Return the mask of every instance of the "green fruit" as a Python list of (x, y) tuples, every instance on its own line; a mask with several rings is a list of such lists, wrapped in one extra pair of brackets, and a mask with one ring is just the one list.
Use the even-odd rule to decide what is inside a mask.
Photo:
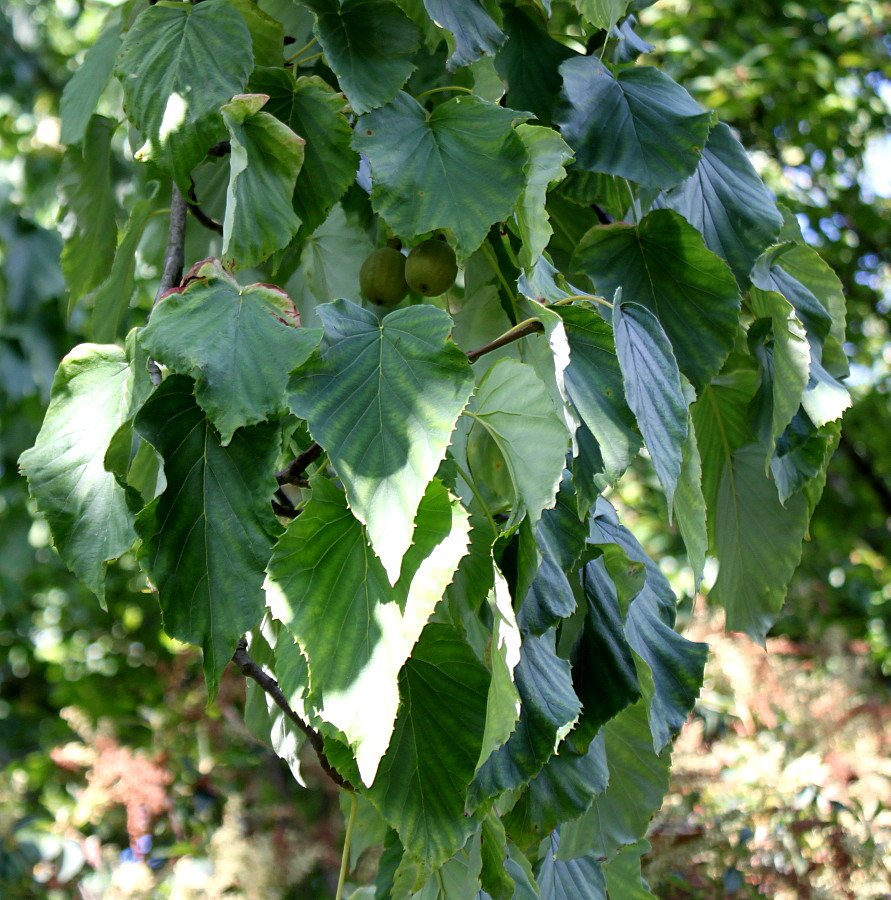
[(438, 296), (450, 288), (454, 282), (458, 271), (455, 254), (449, 245), (442, 240), (432, 239), (423, 242), (412, 249), (406, 261), (405, 278), (412, 290), (424, 296)]
[(387, 307), (395, 306), (407, 295), (409, 288), (405, 278), (406, 260), (402, 253), (391, 247), (385, 247), (374, 250), (364, 261), (359, 272), (360, 291), (364, 298), (376, 304)]

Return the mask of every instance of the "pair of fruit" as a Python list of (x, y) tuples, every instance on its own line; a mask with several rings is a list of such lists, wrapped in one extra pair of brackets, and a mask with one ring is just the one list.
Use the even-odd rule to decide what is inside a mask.
[(394, 306), (403, 300), (409, 290), (428, 297), (441, 295), (454, 283), (457, 273), (456, 255), (449, 245), (441, 240), (431, 239), (423, 242), (412, 249), (407, 258), (397, 248), (390, 246), (376, 249), (363, 262), (359, 275), (361, 293), (367, 300), (385, 307)]

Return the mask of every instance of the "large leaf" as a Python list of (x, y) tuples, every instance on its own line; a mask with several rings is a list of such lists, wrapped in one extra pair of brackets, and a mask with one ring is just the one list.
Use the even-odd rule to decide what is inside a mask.
[(146, 141), (136, 154), (138, 159), (153, 162), (173, 176), (183, 192), (189, 189), (189, 172), (225, 134), (220, 107), (243, 89), (253, 65), (250, 34), (243, 18), (227, 0), (211, 0), (195, 5), (164, 0), (143, 10), (124, 38), (115, 70), (124, 87), (126, 112)]
[(680, 372), (670, 343), (658, 319), (646, 308), (634, 303), (616, 303), (613, 310), (613, 324), (617, 355), (625, 384), (627, 401), (636, 418), (654, 466), (665, 491), (670, 510), (676, 487), (681, 474), (683, 446), (687, 435), (687, 405), (682, 388)]
[(652, 67), (633, 67), (620, 70), (616, 77), (595, 55), (567, 59), (559, 68), (563, 78), (562, 102), (555, 115), (564, 138), (575, 151), (578, 166), (589, 171), (623, 176), (646, 187), (669, 188), (694, 173), (708, 134), (710, 114), (702, 109), (687, 92), (667, 75)]
[(302, 165), (304, 140), (270, 113), (260, 110), (266, 101), (265, 95), (237, 95), (220, 109), (230, 137), (230, 176), (223, 227), (223, 260), (232, 268), (245, 268), (253, 266), (287, 245), (300, 226), (300, 220), (294, 211), (292, 200), (298, 173)]
[(611, 327), (595, 311), (582, 307), (561, 307), (556, 309), (563, 320), (570, 349), (570, 363), (565, 372), (566, 388), (573, 405), (599, 446), (607, 478), (619, 478), (640, 448), (640, 438), (635, 429), (634, 416), (627, 404), (622, 374), (618, 360)]
[(539, 637), (528, 635), (524, 638), (514, 676), (521, 702), (519, 722), (509, 740), (486, 760), (477, 773), (468, 796), (468, 808), (475, 809), (486, 800), (508, 790), (520, 787), (533, 778), (556, 750), (557, 746), (578, 718), (581, 706), (572, 686), (569, 662), (555, 655), (555, 629)]
[(65, 86), (60, 101), (61, 134), (59, 139), (66, 144), (80, 144), (84, 139), (89, 121), (112, 74), (121, 39), (119, 22), (108, 26), (87, 51), (81, 64)]
[(625, 12), (629, 4), (629, 0), (576, 0), (575, 4), (585, 19), (599, 28), (610, 32)]
[(141, 345), (156, 359), (165, 364), (171, 371), (194, 378), (196, 399), (218, 431), (224, 447), (237, 429), (284, 413), (287, 409), (285, 397), (290, 371), (304, 362), (315, 350), (321, 338), (320, 330), (295, 328), (296, 311), (288, 297), (277, 287), (258, 284), (241, 287), (215, 260), (204, 264), (184, 289), (167, 294), (154, 311), (146, 328), (140, 334)]
[(48, 523), (56, 547), (64, 562), (104, 603), (104, 583), (106, 564), (129, 549), (136, 537), (125, 491), (103, 465), (107, 446), (118, 429), (132, 414), (133, 375), (123, 350), (117, 347), (83, 344), (73, 349), (60, 363), (53, 382), (49, 408), (34, 447), (24, 452), (20, 459), (21, 470), (28, 479), (30, 492)]
[(391, 0), (306, 0), (306, 4), (317, 16), (316, 34), (328, 64), (334, 72), (354, 111), (361, 114), (380, 106), (393, 98), (414, 70), (413, 55), (420, 41), (420, 31)]
[(345, 114), (348, 107), (343, 97), (317, 76), (295, 79), (292, 69), (278, 68), (256, 68), (250, 80), (250, 90), (270, 96), (264, 110), (276, 116), (306, 141), (303, 164), (297, 176), (294, 207), (301, 224), (297, 237), (309, 235), (324, 222), (331, 209), (354, 180), (358, 162), (357, 154), (350, 147), (352, 132)]
[(550, 184), (561, 181), (565, 176), (564, 165), (572, 158), (572, 151), (554, 130), (545, 127), (522, 124), (516, 130), (526, 147), (530, 158), (526, 168), (527, 181), (516, 214), (517, 223), (523, 244), (518, 255), (518, 262), (521, 267), (528, 268), (538, 260), (546, 247), (553, 232), (549, 222), (545, 206), (547, 191)]
[(563, 859), (557, 856), (561, 841), (560, 835), (555, 833), (544, 840), (542, 847), (542, 858), (536, 869), (536, 877), (542, 892), (542, 896), (548, 900), (607, 900), (606, 884), (601, 864), (592, 853), (579, 858)]
[(493, 223), (507, 219), (520, 196), (525, 182), (526, 149), (512, 126), (528, 116), (472, 96), (459, 96), (439, 105), (430, 114), (409, 95), (402, 93), (382, 108), (360, 118), (355, 130), (354, 147), (368, 156), (372, 170), (372, 205), (396, 233), (408, 240), (414, 235), (444, 228), (452, 231), (459, 257), (463, 259), (479, 247)]
[(143, 406), (135, 420), (135, 429), (163, 456), (167, 489), (137, 516), (136, 528), (141, 538), (140, 561), (159, 594), (165, 632), (179, 640), (199, 645), (204, 649), (204, 669), (211, 698), (239, 637), (259, 623), (264, 607), (262, 583), (277, 524), (268, 500), (275, 488), (273, 473), (279, 447), (277, 426), (263, 424), (241, 429), (226, 448), (222, 446), (211, 424), (194, 400), (191, 379), (176, 374), (167, 378)]
[(474, 381), (466, 357), (448, 338), (452, 322), (448, 314), (429, 305), (392, 311), (381, 323), (373, 313), (341, 299), (318, 310), (326, 328), (320, 354), (295, 371), (288, 396), (293, 413), (307, 420), (313, 438), (325, 448), (346, 489), (351, 510), (366, 527), (374, 549), (393, 584), (399, 576), (401, 561), (412, 540), (413, 522), (421, 497), (445, 455), (454, 424), (468, 400)]
[(477, 826), (474, 816), (464, 816), (464, 794), (471, 779), (482, 742), (489, 675), (457, 631), (447, 625), (431, 624), (425, 630), (399, 677), (401, 707), (390, 745), (373, 786), (366, 794), (397, 831), (406, 850), (432, 868), (439, 865), (461, 847)]
[(550, 125), (554, 101), (563, 83), (558, 68), (564, 60), (574, 55), (573, 50), (553, 39), (544, 26), (544, 21), (536, 21), (536, 15), (530, 8), (511, 5), (504, 5), (504, 28), (509, 40), (500, 49), (495, 59), (495, 68), (507, 84), (506, 104), (512, 108), (530, 110), (541, 124)]
[(446, 63), (447, 70), (453, 71), (474, 61), (484, 54), (494, 54), (505, 40), (505, 35), (487, 12), (480, 0), (422, 0), (430, 17), (435, 23), (449, 31), (453, 35), (454, 49)]
[(764, 473), (764, 448), (757, 444), (750, 444), (736, 450), (726, 464), (719, 487), (714, 517), (715, 549), (720, 565), (718, 576), (710, 596), (726, 608), (726, 628), (745, 632), (762, 643), (781, 608), (788, 584), (801, 556), (801, 544), (806, 532), (809, 515), (807, 500), (801, 493), (788, 498), (785, 508), (780, 504), (776, 488)]
[(418, 509), (413, 545), (403, 560), (399, 579), (392, 588), (382, 566), (369, 547), (365, 530), (349, 511), (343, 492), (325, 478), (313, 479), (313, 497), (277, 544), (269, 568), (267, 584), (268, 604), (273, 614), (294, 633), (309, 663), (310, 698), (317, 717), (342, 732), (353, 749), (362, 780), (370, 785), (390, 740), (398, 704), (397, 676), (467, 549), (469, 526), (466, 515), (438, 481), (431, 483)]
[(654, 210), (636, 225), (620, 224), (593, 227), (583, 238), (574, 255), (572, 266), (590, 277), (601, 293), (611, 297), (621, 286), (623, 299), (641, 304), (654, 313), (671, 341), (680, 369), (699, 390), (716, 374), (731, 348), (736, 335), (740, 301), (739, 291), (734, 277), (724, 262), (705, 247), (701, 234), (671, 210)]
[(157, 182), (151, 182), (145, 196), (133, 205), (125, 234), (116, 249), (110, 271), (105, 279), (92, 294), (93, 307), (91, 320), (92, 338), (98, 342), (110, 342), (117, 338), (135, 288), (135, 274), (137, 262), (137, 249), (156, 206)]
[(494, 442), (503, 459), (512, 485), (513, 501), (507, 528), (517, 525), (525, 515), (533, 526), (537, 522), (543, 509), (553, 507), (562, 474), (568, 440), (566, 429), (558, 417), (545, 387), (530, 367), (513, 359), (503, 359), (496, 362), (482, 379), (467, 412), (474, 422), (474, 428), (483, 429)]
[[(688, 408), (687, 417), (687, 434), (682, 453), (682, 468), (674, 498), (674, 512), (678, 529), (684, 541), (690, 565), (693, 571), (695, 590), (699, 589), (708, 548), (707, 511), (702, 485), (702, 466), (700, 453), (691, 413)], [(686, 381), (684, 385), (686, 401), (691, 404), (696, 398), (691, 386)]]
[(111, 138), (118, 123), (101, 116), (93, 116), (87, 125), (83, 147), (76, 146), (68, 149), (63, 159), (59, 177), (59, 185), (63, 199), (63, 208), (70, 220), (70, 230), (61, 257), (61, 268), (70, 291), (69, 310), (82, 297), (103, 281), (113, 260), (117, 234), (115, 215), (117, 206), (112, 188), (111, 173)]
[(653, 205), (666, 206), (676, 211), (703, 234), (707, 247), (727, 261), (740, 283), (746, 280), (757, 257), (775, 238), (782, 224), (782, 219), (773, 197), (755, 171), (742, 146), (725, 123), (718, 123), (711, 131), (696, 172), (690, 178), (669, 191)]

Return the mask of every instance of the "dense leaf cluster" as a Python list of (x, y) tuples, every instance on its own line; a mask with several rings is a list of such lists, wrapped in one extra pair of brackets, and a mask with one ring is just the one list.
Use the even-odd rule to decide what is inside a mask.
[[(604, 496), (643, 448), (649, 456), (699, 583), (709, 554), (720, 566), (710, 596), (726, 608), (728, 625), (763, 639), (783, 601), (845, 408), (844, 303), (839, 282), (778, 207), (731, 130), (665, 73), (644, 63), (628, 2), (480, 2), (476, 0), (307, 0), (303, 4), (218, 0), (194, 3), (123, 4), (71, 80), (62, 99), (62, 137), (69, 144), (61, 186), (73, 224), (62, 257), (73, 309), (87, 311), (95, 343), (78, 345), (58, 367), (44, 428), (20, 462), (64, 561), (102, 600), (106, 565), (132, 548), (158, 594), (167, 634), (202, 647), (211, 694), (243, 634), (253, 657), (275, 676), (291, 709), (319, 736), (326, 762), (359, 794), (359, 814), (387, 835), (376, 888), (380, 897), (645, 897), (637, 866), (646, 825), (666, 790), (671, 741), (697, 698), (706, 648), (677, 635), (672, 588)], [(447, 239), (461, 266), (457, 283), (438, 299), (413, 294), (389, 313), (360, 299), (358, 269), (374, 247), (397, 241), (405, 252), (433, 236)], [(197, 213), (186, 244), (188, 275), (160, 297), (147, 323), (129, 321), (138, 246), (171, 195)], [(293, 767), (305, 734), (258, 690), (251, 690), (246, 719)], [(129, 144), (151, 178), (121, 231), (114, 170), (126, 116)]]

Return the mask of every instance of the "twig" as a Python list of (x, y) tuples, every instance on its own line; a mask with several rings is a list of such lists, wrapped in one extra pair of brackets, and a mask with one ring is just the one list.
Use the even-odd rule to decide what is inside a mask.
[(194, 183), (191, 183), (188, 194), (188, 211), (205, 227), (221, 235), (223, 234), (223, 225), (204, 213), (200, 207), (198, 199), (196, 195)]
[(615, 219), (596, 204), (590, 204), (600, 224), (607, 225), (613, 223)]
[[(153, 304), (152, 312), (166, 292), (179, 285), (182, 278), (184, 262), (184, 249), (187, 209), (187, 203), (175, 183), (172, 188), (168, 237), (161, 278)], [(161, 381), (161, 372), (156, 362), (151, 358), (147, 364), (152, 382), (157, 387)]]
[(232, 658), (245, 676), (255, 681), (273, 700), (286, 715), (303, 731), (316, 754), (323, 770), (336, 784), (350, 791), (355, 791), (354, 787), (341, 776), (331, 765), (324, 751), (324, 744), (321, 735), (304, 721), (289, 705), (276, 680), (262, 670), (260, 666), (253, 661), (247, 651), (247, 639), (243, 637), (239, 640)]
[(528, 319), (482, 347), (466, 352), (468, 360), (472, 363), (485, 354), (527, 336), (544, 330), (542, 323), (536, 319)]
[(208, 156), (223, 157), (231, 152), (231, 142), (228, 140), (224, 140), (213, 145), (208, 151)]
[(309, 465), (321, 457), (324, 451), (320, 445), (314, 443), (298, 456), (284, 469), (276, 473), (276, 480), (279, 485), (290, 484), (305, 485), (306, 481), (302, 476)]

